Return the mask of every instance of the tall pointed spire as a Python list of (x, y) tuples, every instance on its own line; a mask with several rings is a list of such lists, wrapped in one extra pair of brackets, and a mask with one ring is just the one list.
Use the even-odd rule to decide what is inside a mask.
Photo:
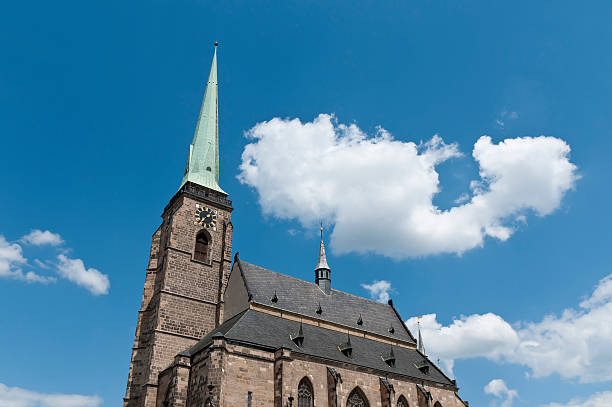
[[(426, 355), (422, 337), (420, 327), (420, 321), (417, 321), (418, 327), (418, 351), (424, 355)], [(421, 317), (422, 316), (417, 317), (420, 319)]]
[(320, 288), (324, 293), (329, 295), (331, 292), (331, 271), (329, 267), (327, 262), (324, 243), (323, 238), (323, 226), (321, 222), (320, 233), (321, 231), (321, 236), (319, 252), (318, 261), (317, 265), (315, 269), (315, 281)]
[(193, 140), (190, 146), (184, 175), (181, 186), (189, 181), (222, 193), (225, 193), (219, 185), (219, 155), (218, 132), (218, 93), (217, 70), (217, 47), (218, 43), (215, 43), (215, 48), (208, 80)]

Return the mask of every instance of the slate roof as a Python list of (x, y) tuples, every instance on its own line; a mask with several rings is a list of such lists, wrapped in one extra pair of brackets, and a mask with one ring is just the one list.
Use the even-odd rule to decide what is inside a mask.
[[(397, 313), (391, 305), (384, 304), (340, 291), (332, 289), (330, 295), (325, 295), (317, 285), (294, 277), (263, 268), (238, 259), (237, 263), (245, 281), (247, 290), (253, 302), (335, 323), (405, 341), (417, 343)], [(276, 291), (277, 302), (270, 301)], [(320, 303), (322, 313), (318, 314), (316, 311)], [(362, 325), (356, 324), (361, 314)], [(393, 327), (393, 333), (389, 332), (389, 327)]]
[[(453, 382), (448, 378), (427, 359), (416, 350), (394, 346), (393, 351), (395, 358), (394, 368), (384, 362), (381, 356), (389, 353), (391, 345), (377, 341), (351, 335), (352, 353), (350, 359), (337, 349), (339, 345), (347, 341), (347, 334), (312, 325), (303, 324), (304, 339), (300, 348), (290, 339), (290, 335), (298, 331), (300, 323), (255, 310), (249, 309), (235, 316), (212, 331), (198, 343), (181, 354), (191, 356), (211, 345), (213, 336), (221, 334), (230, 342), (246, 345), (255, 346), (273, 351), (282, 347), (290, 349), (294, 352), (317, 357), (328, 360), (346, 363), (410, 377), (434, 382), (446, 385), (455, 386)], [(416, 365), (424, 363), (430, 366), (428, 374), (419, 370)]]

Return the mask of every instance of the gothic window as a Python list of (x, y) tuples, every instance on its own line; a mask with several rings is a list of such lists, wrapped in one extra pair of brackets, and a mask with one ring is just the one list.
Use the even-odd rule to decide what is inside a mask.
[(397, 407), (408, 407), (408, 403), (406, 399), (403, 395), (401, 395), (398, 400), (397, 405)]
[(362, 391), (358, 388), (355, 388), (350, 394), (347, 401), (347, 407), (369, 407), (369, 405), (365, 396)]
[(434, 407), (442, 407), (442, 406), (440, 402), (436, 402), (434, 405)]
[(196, 235), (196, 239), (194, 255), (194, 259), (199, 261), (206, 262), (209, 260), (209, 244), (210, 240), (206, 232), (202, 231)]
[(313, 391), (312, 386), (308, 378), (304, 377), (300, 382), (298, 388), (298, 407), (313, 407)]

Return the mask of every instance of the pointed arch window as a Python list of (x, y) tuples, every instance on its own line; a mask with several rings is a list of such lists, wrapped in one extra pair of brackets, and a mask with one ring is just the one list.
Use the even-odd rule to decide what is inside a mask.
[(365, 396), (362, 391), (358, 388), (355, 388), (350, 394), (347, 400), (347, 407), (369, 407), (369, 405)]
[(442, 406), (440, 402), (436, 402), (434, 405), (434, 407), (442, 407)]
[(299, 382), (298, 388), (298, 407), (313, 407), (313, 402), (314, 398), (313, 389), (309, 379), (305, 377)]
[(409, 407), (406, 398), (402, 395), (398, 398), (397, 407)]
[(207, 232), (201, 230), (196, 236), (195, 248), (194, 253), (194, 259), (203, 262), (208, 262), (210, 255), (210, 238)]

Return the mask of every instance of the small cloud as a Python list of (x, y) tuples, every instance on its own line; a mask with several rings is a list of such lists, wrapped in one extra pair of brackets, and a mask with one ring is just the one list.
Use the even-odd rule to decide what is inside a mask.
[(38, 246), (49, 245), (54, 246), (58, 246), (64, 243), (64, 242), (60, 235), (52, 232), (48, 230), (42, 231), (38, 229), (34, 229), (29, 233), (22, 237), (21, 241), (27, 244)]
[(500, 114), (499, 119), (498, 117), (495, 121), (497, 125), (503, 128), (508, 120), (514, 120), (519, 118), (518, 112), (512, 111), (503, 110)]
[[(501, 407), (511, 407), (514, 399), (518, 397), (517, 391), (509, 389), (505, 383), (501, 378), (492, 380), (485, 386), (484, 391), (485, 393), (493, 396), (499, 399), (503, 399), (499, 405)], [(492, 403), (493, 406), (497, 405), (496, 403)]]
[(34, 259), (34, 263), (39, 267), (46, 270), (50, 269), (51, 267), (42, 261), (41, 261), (38, 259)]
[(50, 277), (42, 276), (31, 271), (28, 272), (24, 274), (21, 273), (21, 269), (20, 271), (19, 269), (20, 275), (18, 279), (23, 280), (30, 283), (38, 283), (47, 284), (51, 283), (56, 282), (57, 279), (54, 277)]
[(103, 403), (102, 399), (97, 396), (87, 396), (71, 394), (49, 393), (41, 393), (24, 389), (19, 387), (8, 387), (0, 382), (0, 406), (13, 407), (101, 407)]
[(455, 204), (462, 204), (468, 201), (469, 201), (470, 197), (469, 194), (465, 193), (464, 193), (461, 195), (455, 200), (454, 201)]
[(374, 280), (371, 285), (365, 284), (361, 284), (362, 287), (366, 289), (369, 293), (371, 298), (376, 300), (376, 301), (384, 303), (388, 301), (390, 297), (388, 292), (391, 290), (391, 286), (390, 282), (383, 280)]
[(297, 230), (292, 228), (290, 229), (287, 230), (287, 231), (291, 236), (295, 236), (297, 234)]
[(62, 254), (57, 257), (59, 261), (57, 270), (60, 276), (69, 280), (87, 289), (94, 295), (108, 294), (110, 286), (108, 276), (93, 268), (86, 269), (82, 259), (71, 259)]
[(569, 403), (565, 404), (557, 403), (552, 403), (542, 407), (608, 407), (612, 405), (612, 391), (604, 391), (602, 392), (598, 392), (588, 397), (587, 399), (577, 398), (572, 399)]

